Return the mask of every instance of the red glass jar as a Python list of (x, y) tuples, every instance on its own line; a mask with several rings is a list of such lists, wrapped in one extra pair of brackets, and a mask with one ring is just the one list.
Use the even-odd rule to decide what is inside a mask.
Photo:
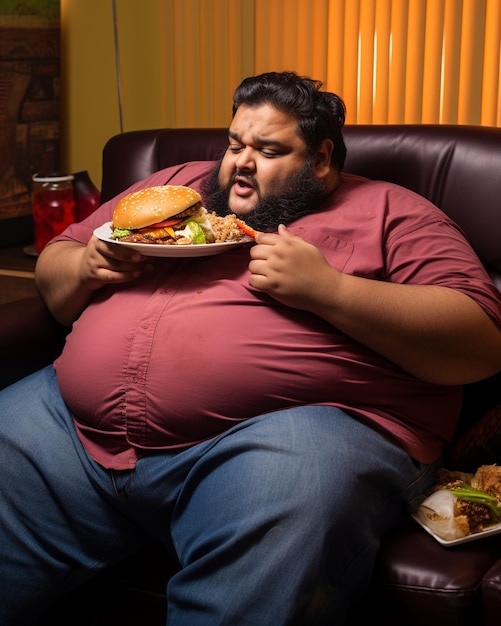
[(33, 180), (32, 206), (34, 229), (34, 247), (37, 253), (41, 252), (45, 245), (55, 236), (59, 234), (69, 225), (76, 221), (76, 213), (73, 186), (73, 175), (55, 175), (46, 176), (35, 174)]

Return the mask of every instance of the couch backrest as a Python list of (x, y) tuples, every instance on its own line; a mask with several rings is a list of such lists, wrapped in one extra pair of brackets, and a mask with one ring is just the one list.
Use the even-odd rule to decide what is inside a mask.
[[(445, 125), (347, 125), (344, 132), (348, 152), (345, 171), (376, 179), (391, 181), (416, 191), (437, 205), (463, 228), (479, 256), (488, 269), (501, 273), (501, 128)], [(136, 182), (163, 168), (192, 160), (211, 160), (220, 157), (227, 144), (227, 129), (163, 129), (127, 132), (110, 139), (104, 148), (103, 163), (102, 200), (107, 200)]]

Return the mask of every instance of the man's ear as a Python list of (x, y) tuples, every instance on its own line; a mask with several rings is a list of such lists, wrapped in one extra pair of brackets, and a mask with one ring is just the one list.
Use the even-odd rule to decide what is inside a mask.
[(333, 143), (331, 139), (326, 138), (320, 145), (315, 153), (313, 162), (315, 175), (319, 180), (325, 178), (331, 171), (331, 157), (333, 149)]

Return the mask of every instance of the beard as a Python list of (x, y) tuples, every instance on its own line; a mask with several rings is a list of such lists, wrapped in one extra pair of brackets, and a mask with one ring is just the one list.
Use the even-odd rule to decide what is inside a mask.
[(229, 204), (230, 190), (237, 176), (246, 178), (253, 186), (258, 196), (258, 203), (254, 209), (243, 217), (248, 225), (258, 231), (268, 232), (277, 230), (279, 224), (288, 225), (301, 217), (316, 212), (320, 209), (324, 193), (323, 184), (314, 177), (312, 160), (308, 159), (300, 170), (294, 174), (271, 193), (266, 196), (262, 196), (257, 183), (252, 176), (237, 170), (233, 175), (229, 184), (223, 188), (219, 183), (219, 174), (222, 160), (219, 161), (210, 177), (204, 179), (201, 188), (205, 207), (209, 212), (213, 211), (221, 217), (232, 213)]

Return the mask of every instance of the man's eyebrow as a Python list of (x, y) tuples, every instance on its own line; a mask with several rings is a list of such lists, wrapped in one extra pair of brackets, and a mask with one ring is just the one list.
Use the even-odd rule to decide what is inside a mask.
[[(279, 147), (284, 149), (288, 147), (281, 141), (257, 136), (256, 136), (253, 139), (256, 144), (261, 145), (272, 146)], [(239, 137), (237, 133), (232, 131), (227, 131), (230, 138), (235, 140), (240, 141)]]

